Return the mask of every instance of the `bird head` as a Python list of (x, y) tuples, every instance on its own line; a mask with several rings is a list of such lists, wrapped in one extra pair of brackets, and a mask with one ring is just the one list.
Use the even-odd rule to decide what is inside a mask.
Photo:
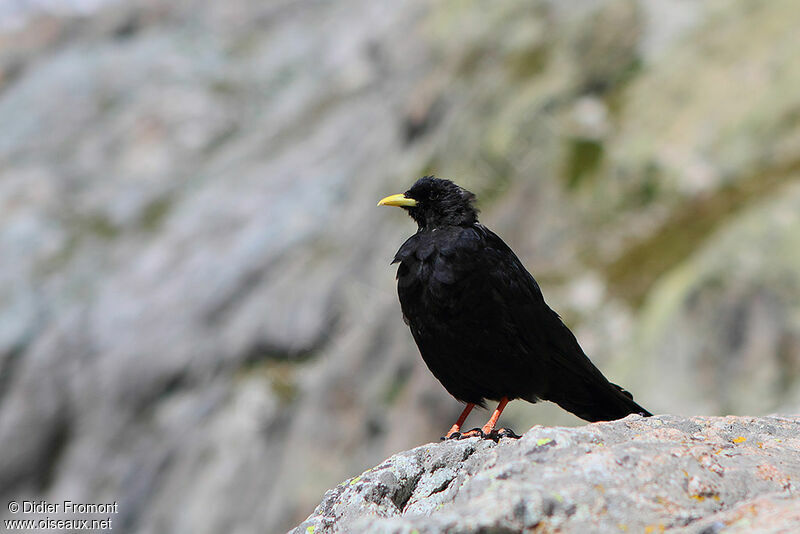
[(395, 206), (404, 208), (417, 223), (420, 229), (433, 228), (448, 226), (465, 226), (477, 222), (478, 211), (473, 205), (475, 198), (474, 194), (449, 180), (436, 178), (432, 176), (426, 176), (421, 178), (405, 193), (388, 196), (379, 201), (378, 206)]

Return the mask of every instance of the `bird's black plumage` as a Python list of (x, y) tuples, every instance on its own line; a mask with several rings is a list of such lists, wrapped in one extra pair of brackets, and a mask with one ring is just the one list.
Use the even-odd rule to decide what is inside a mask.
[(514, 253), (496, 234), (478, 222), (477, 210), (472, 206), (476, 196), (448, 180), (424, 176), (402, 195), (395, 195), (394, 202), (381, 202), (404, 207), (418, 224), (418, 231), (401, 246), (392, 263), (399, 263), (397, 275), (399, 297), (403, 314), (427, 366), (451, 395), (466, 403), (485, 405), (485, 399), (550, 400), (587, 421), (614, 420), (633, 413), (651, 415), (634, 401), (630, 393), (608, 381), (586, 356), (572, 333), (545, 301), (539, 286)]

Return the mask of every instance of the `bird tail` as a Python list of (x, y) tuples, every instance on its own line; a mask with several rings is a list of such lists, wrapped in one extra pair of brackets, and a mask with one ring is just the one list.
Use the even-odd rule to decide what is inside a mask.
[(556, 399), (550, 399), (566, 410), (585, 420), (592, 422), (617, 420), (632, 414), (638, 414), (646, 417), (653, 416), (650, 412), (635, 402), (631, 393), (619, 386), (604, 379), (583, 382), (584, 386), (580, 392), (572, 389), (565, 395)]

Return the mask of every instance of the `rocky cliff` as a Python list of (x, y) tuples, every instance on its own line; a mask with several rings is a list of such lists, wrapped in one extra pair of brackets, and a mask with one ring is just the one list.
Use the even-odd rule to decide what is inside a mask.
[[(686, 414), (796, 413), (800, 408), (800, 104), (800, 11), (794, 1), (712, 0), (499, 0), (493, 1), (133, 0), (104, 3), (99, 11), (29, 17), (23, 27), (0, 30), (0, 501), (25, 498), (120, 501), (119, 531), (196, 533), (283, 531), (307, 517), (326, 488), (398, 451), (436, 439), (461, 409), (426, 371), (399, 313), (390, 258), (415, 227), (405, 215), (375, 209), (376, 199), (403, 190), (425, 172), (451, 178), (478, 193), (483, 221), (504, 237), (539, 280), (549, 303), (561, 313), (597, 364), (652, 411)], [(558, 409), (514, 403), (503, 415), (507, 426), (577, 423)]]
[(661, 416), (645, 419), (635, 415), (616, 422), (593, 424), (578, 428), (532, 428), (519, 440), (504, 439), (497, 443), (476, 438), (425, 445), (397, 455), (328, 491), (315, 512), (292, 532), (296, 534), (346, 532), (368, 532), (378, 534), (442, 533), (591, 532), (679, 532), (694, 533), (795, 532), (800, 530), (800, 496), (797, 485), (800, 475), (800, 417), (692, 417)]

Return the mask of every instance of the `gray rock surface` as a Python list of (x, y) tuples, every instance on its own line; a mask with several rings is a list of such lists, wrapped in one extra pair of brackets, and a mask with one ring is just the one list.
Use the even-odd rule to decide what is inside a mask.
[(657, 416), (650, 419), (632, 415), (623, 420), (574, 428), (533, 427), (519, 440), (504, 439), (497, 443), (476, 438), (425, 445), (396, 455), (329, 491), (311, 516), (291, 532), (296, 534), (346, 532), (365, 532), (387, 534), (433, 533), (592, 532), (686, 532), (706, 534), (720, 532), (794, 532), (800, 529), (800, 455), (800, 417), (697, 417)]

